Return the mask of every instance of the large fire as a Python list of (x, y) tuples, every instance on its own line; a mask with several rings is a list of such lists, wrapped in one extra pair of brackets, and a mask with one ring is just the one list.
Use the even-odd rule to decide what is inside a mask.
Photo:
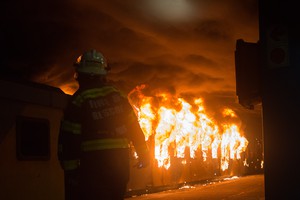
[[(143, 92), (146, 86), (142, 85), (137, 87), (129, 93), (128, 97), (138, 117), (140, 125), (145, 135), (147, 141), (152, 138), (154, 145), (154, 156), (159, 167), (163, 167), (167, 170), (170, 166), (170, 160), (171, 156), (179, 158), (202, 158), (205, 162), (209, 156), (220, 159), (220, 167), (223, 171), (228, 168), (230, 159), (241, 159), (241, 153), (245, 151), (249, 142), (242, 134), (239, 125), (233, 120), (223, 120), (227, 122), (218, 123), (207, 115), (204, 105), (204, 100), (201, 98), (195, 98), (192, 103), (188, 103), (188, 101), (183, 98), (174, 97), (166, 93), (159, 93), (155, 95), (147, 96)], [(238, 118), (234, 111), (229, 108), (225, 108), (222, 113), (222, 117), (231, 119)]]

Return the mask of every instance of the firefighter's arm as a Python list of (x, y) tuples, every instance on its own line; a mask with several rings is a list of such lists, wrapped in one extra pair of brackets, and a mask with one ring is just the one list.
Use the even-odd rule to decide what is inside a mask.
[(136, 154), (138, 154), (138, 162), (135, 166), (138, 168), (145, 168), (149, 166), (150, 162), (150, 157), (148, 149), (147, 152), (141, 153), (141, 152)]
[(142, 168), (147, 167), (150, 163), (150, 156), (149, 151), (145, 138), (144, 134), (137, 120), (132, 120), (130, 126), (130, 139), (132, 142), (138, 157), (138, 163), (135, 165), (139, 168)]
[(79, 166), (80, 145), (81, 143), (81, 124), (79, 123), (78, 114), (78, 110), (77, 106), (69, 105), (66, 110), (64, 114), (64, 117), (61, 122), (60, 127), (58, 142), (58, 159), (63, 170), (70, 170), (77, 169)]
[(80, 133), (80, 125), (76, 123), (67, 120), (63, 120), (61, 124), (60, 133), (59, 132), (58, 153), (58, 157), (61, 167), (65, 170), (73, 170), (78, 168), (80, 163), (79, 161), (80, 149), (81, 134)]

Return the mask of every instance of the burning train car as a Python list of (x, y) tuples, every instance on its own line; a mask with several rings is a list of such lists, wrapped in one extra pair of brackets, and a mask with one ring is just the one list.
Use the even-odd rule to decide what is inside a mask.
[(171, 186), (200, 181), (210, 179), (217, 176), (232, 175), (242, 175), (248, 173), (248, 168), (247, 157), (248, 153), (247, 149), (249, 141), (245, 137), (238, 117), (232, 109), (226, 107), (222, 110), (223, 122), (218, 122), (211, 117), (207, 113), (205, 109), (203, 98), (195, 98), (187, 100), (183, 98), (178, 98), (173, 95), (161, 91), (150, 94), (146, 92), (146, 85), (137, 86), (137, 87), (129, 93), (128, 97), (139, 119), (140, 125), (146, 137), (147, 142), (152, 152), (152, 159), (151, 178), (149, 185), (153, 187), (162, 186)]
[[(144, 85), (134, 88), (128, 96), (134, 110), (135, 110), (152, 154), (151, 166), (144, 169), (138, 169), (134, 167), (137, 161), (133, 146), (132, 151), (132, 164), (130, 181), (128, 185), (128, 195), (139, 192), (148, 192), (159, 188), (174, 187), (184, 184), (211, 179), (223, 175), (241, 175), (247, 173), (247, 148), (249, 142), (236, 122), (237, 116), (230, 108), (224, 109), (223, 114), (224, 118), (232, 119), (223, 123), (217, 123), (207, 114), (201, 98), (194, 99), (192, 103), (182, 98), (174, 98), (164, 93), (148, 96), (143, 93)], [(1, 91), (0, 104), (1, 108), (0, 155), (0, 180), (1, 186), (0, 199), (24, 199), (62, 200), (64, 196), (63, 172), (57, 160), (57, 143), (60, 121), (63, 115), (63, 111), (69, 96), (58, 88), (30, 82), (24, 82), (1, 79), (0, 84)]]

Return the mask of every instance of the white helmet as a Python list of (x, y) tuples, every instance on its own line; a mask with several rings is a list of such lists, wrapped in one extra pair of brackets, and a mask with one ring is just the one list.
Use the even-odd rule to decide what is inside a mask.
[(83, 73), (91, 75), (106, 75), (109, 70), (109, 68), (106, 60), (102, 53), (95, 51), (97, 50), (92, 49), (83, 53), (83, 54), (78, 57), (76, 63), (74, 64), (76, 72), (79, 73)]

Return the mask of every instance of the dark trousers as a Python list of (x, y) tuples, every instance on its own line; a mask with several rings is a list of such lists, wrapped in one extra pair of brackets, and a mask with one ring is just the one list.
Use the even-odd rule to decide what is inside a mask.
[(79, 181), (79, 170), (68, 170), (70, 171), (65, 171), (64, 178), (65, 196), (65, 200), (79, 200), (80, 198)]
[(83, 153), (81, 160), (80, 173), (80, 180), (81, 200), (119, 200), (123, 200), (126, 192), (127, 184), (129, 180), (129, 175), (130, 171), (129, 164), (129, 149), (110, 149), (108, 150), (104, 150), (92, 151)]

